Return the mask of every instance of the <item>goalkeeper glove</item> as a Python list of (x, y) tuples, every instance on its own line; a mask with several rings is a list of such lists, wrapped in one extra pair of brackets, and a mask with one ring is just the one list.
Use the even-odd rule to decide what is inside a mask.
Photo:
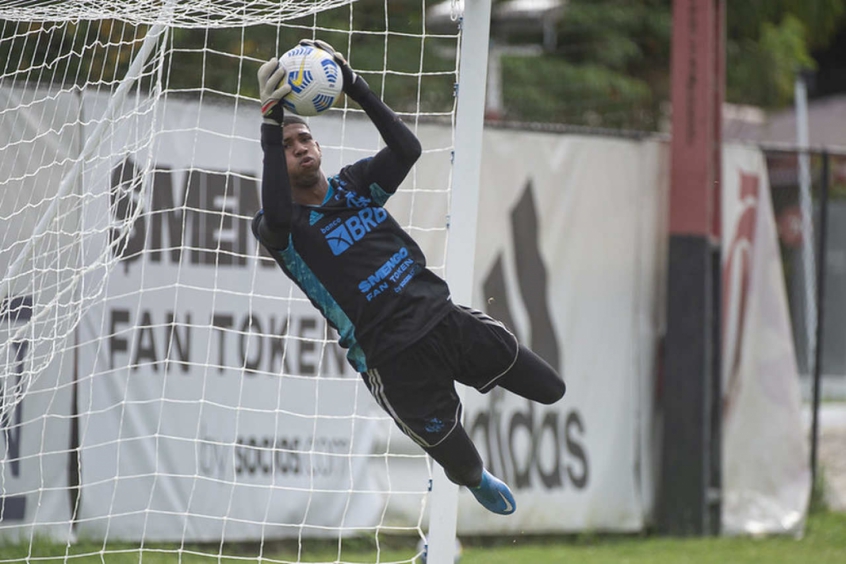
[(369, 91), (369, 86), (366, 81), (354, 72), (342, 54), (337, 51), (329, 44), (322, 40), (302, 39), (299, 44), (305, 46), (320, 49), (329, 53), (340, 67), (343, 79), (343, 91), (354, 100), (358, 101), (362, 95)]
[(284, 114), (284, 110), (280, 100), (291, 91), (292, 87), (287, 81), (287, 70), (278, 63), (278, 59), (275, 57), (262, 64), (257, 73), (261, 105), (261, 110), (265, 123), (281, 125)]

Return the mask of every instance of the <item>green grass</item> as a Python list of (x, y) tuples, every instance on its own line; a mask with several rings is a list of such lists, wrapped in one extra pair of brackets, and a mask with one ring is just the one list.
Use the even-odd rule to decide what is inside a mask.
[[(523, 536), (500, 538), (496, 540), (466, 539), (461, 564), (720, 564), (841, 564), (846, 563), (846, 514), (816, 510), (810, 515), (804, 539), (782, 537), (760, 538), (666, 538), (651, 536), (582, 535), (559, 538)], [(21, 561), (56, 563), (64, 561), (67, 549), (69, 563), (134, 563), (162, 564), (178, 561), (173, 546), (148, 546), (142, 551), (135, 545), (109, 545), (109, 553), (102, 553), (102, 543), (78, 543), (68, 549), (45, 542), (36, 542), (31, 548), (28, 544), (0, 546), (0, 562)], [(359, 539), (344, 541), (342, 558), (344, 562), (368, 563), (385, 562), (410, 562), (415, 552), (413, 539), (389, 539), (384, 540), (378, 559), (375, 546), (372, 542)], [(223, 552), (229, 556), (218, 560), (219, 547), (211, 545), (200, 547), (186, 547), (180, 559), (183, 564), (256, 562), (257, 546), (229, 546)], [(336, 543), (309, 543), (302, 548), (302, 562), (336, 562), (338, 551)], [(276, 543), (265, 546), (264, 556), (272, 562), (296, 562), (298, 549), (293, 543)]]
[(784, 537), (760, 538), (669, 538), (642, 536), (634, 537), (608, 536), (571, 538), (560, 542), (532, 543), (529, 539), (513, 538), (510, 545), (481, 548), (470, 546), (465, 548), (462, 564), (538, 564), (567, 563), (590, 564), (776, 564), (786, 563), (809, 564), (846, 564), (846, 514), (821, 511), (810, 515), (805, 536), (800, 540)]

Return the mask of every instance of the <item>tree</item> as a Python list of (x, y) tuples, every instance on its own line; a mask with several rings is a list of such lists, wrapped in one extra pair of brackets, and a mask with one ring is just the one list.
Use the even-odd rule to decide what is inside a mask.
[(662, 116), (662, 103), (667, 99), (671, 21), (670, 0), (571, 0), (566, 3), (558, 29), (557, 48), (539, 57), (507, 57), (503, 59), (503, 95), (507, 118), (532, 121), (546, 121), (591, 126), (650, 130), (657, 128)]
[(169, 89), (186, 92), (201, 87), (214, 91), (258, 97), (255, 72), (259, 64), (248, 59), (263, 61), (296, 45), (300, 38), (311, 37), (311, 26), (318, 28), (317, 37), (329, 43), (346, 55), (358, 73), (398, 111), (417, 111), (418, 107), (430, 112), (448, 112), (454, 103), (455, 59), (442, 56), (436, 38), (422, 42), (424, 16), (420, 2), (413, 0), (360, 0), (353, 4), (276, 26), (264, 25), (242, 29), (175, 29)]
[[(174, 27), (169, 30), (164, 62), (166, 87), (170, 95), (186, 97), (259, 97), (255, 74), (260, 63), (291, 48), (303, 37), (311, 37), (313, 27), (318, 29), (317, 37), (329, 42), (348, 55), (351, 62), (376, 92), (380, 93), (397, 111), (437, 113), (451, 111), (454, 104), (455, 58), (445, 47), (455, 38), (424, 37), (424, 5), (417, 0), (360, 0), (352, 4), (276, 25), (259, 25), (242, 28), (218, 28)], [(122, 79), (150, 27), (106, 19), (65, 23), (0, 21), (0, 59), (8, 82), (20, 85), (38, 81), (42, 88), (49, 83), (65, 87), (85, 85), (91, 81), (116, 81)], [(142, 82), (142, 91), (157, 77), (151, 59)]]
[[(319, 36), (349, 55), (351, 63), (394, 108), (402, 112), (440, 113), (453, 110), (455, 75), (454, 38), (427, 30), (426, 4), (415, 0), (360, 0), (352, 4), (279, 25), (259, 25), (241, 29), (173, 28), (169, 37), (166, 87), (175, 96), (258, 96), (254, 75), (259, 63), (292, 46), (315, 25)], [(540, 56), (505, 55), (502, 59), (502, 97), (505, 119), (643, 130), (659, 130), (668, 108), (672, 0), (568, 0), (556, 29), (558, 42)], [(846, 0), (727, 0), (727, 101), (773, 109), (791, 103), (795, 72), (815, 66), (811, 53), (826, 49), (846, 21)], [(83, 84), (89, 81), (113, 81), (123, 76), (148, 27), (105, 20), (73, 22), (62, 26), (48, 22), (0, 22), (0, 58), (9, 84), (31, 81)], [(545, 45), (540, 30), (498, 39), (523, 45)], [(156, 79), (152, 71), (144, 80)]]
[[(662, 122), (669, 98), (669, 82), (672, 0), (568, 0), (558, 30), (558, 48), (539, 57), (508, 57), (503, 60), (505, 118), (517, 120), (555, 122), (594, 126), (655, 130)], [(728, 0), (727, 5), (726, 40), (726, 101), (772, 109), (791, 103), (795, 73), (801, 68), (813, 68), (812, 51), (825, 48), (844, 25), (846, 17), (846, 0)]]
[(793, 85), (796, 73), (803, 69), (814, 69), (816, 64), (810, 52), (826, 48), (843, 25), (846, 14), (846, 0), (750, 0), (742, 2), (727, 2), (727, 78), (726, 99), (730, 102), (755, 105), (768, 109), (775, 109), (791, 103), (793, 98)]

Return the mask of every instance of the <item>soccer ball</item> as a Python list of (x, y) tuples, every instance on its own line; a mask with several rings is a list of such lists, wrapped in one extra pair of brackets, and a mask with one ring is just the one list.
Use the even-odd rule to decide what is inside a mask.
[[(418, 560), (420, 564), (427, 564), (428, 550), (428, 546), (425, 539), (421, 538), (417, 545), (417, 551), (420, 556), (419, 556)], [(455, 550), (454, 563), (457, 564), (460, 562), (463, 550), (463, 546), (458, 538), (456, 538), (456, 545)]]
[(286, 80), (293, 90), (281, 100), (285, 109), (302, 116), (314, 116), (327, 110), (334, 104), (341, 94), (343, 85), (343, 79), (339, 65), (330, 54), (321, 49), (305, 45), (298, 45), (281, 56), (278, 63), (288, 70)]

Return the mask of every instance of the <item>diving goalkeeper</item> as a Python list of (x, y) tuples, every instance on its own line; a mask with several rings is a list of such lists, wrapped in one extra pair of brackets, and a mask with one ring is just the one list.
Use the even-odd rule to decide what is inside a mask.
[(498, 386), (536, 402), (551, 404), (564, 397), (565, 384), (552, 367), (523, 345), (503, 324), (479, 311), (452, 303), (447, 283), (428, 269), (422, 250), (383, 207), (421, 155), (421, 144), (414, 134), (332, 47), (322, 41), (304, 40), (300, 42), (330, 52), (341, 67), (345, 94), (361, 106), (387, 145), (376, 154), (346, 166), (328, 179), (321, 168), (321, 149), (304, 120), (294, 115), (285, 115), (280, 101), (292, 88), (282, 81), (288, 72), (273, 58), (258, 69), (262, 116), (261, 141), (264, 154), (261, 192), (262, 208), (251, 223), (254, 235), (338, 333), (350, 364), (360, 373), (373, 397), (403, 431), (441, 465), (450, 481), (468, 488), (482, 505), (496, 514), (512, 514), (517, 506), (508, 486), (485, 470), (481, 457), (460, 422), (462, 408), (453, 383), (459, 382), (485, 393)]

